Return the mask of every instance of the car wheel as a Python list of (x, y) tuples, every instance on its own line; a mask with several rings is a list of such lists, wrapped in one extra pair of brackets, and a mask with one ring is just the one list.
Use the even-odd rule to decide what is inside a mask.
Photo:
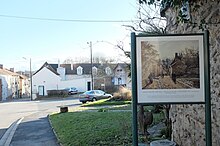
[(87, 101), (83, 101), (82, 104), (85, 104), (86, 102)]
[(94, 97), (92, 100), (93, 103), (93, 101), (97, 101), (96, 97), (95, 99)]

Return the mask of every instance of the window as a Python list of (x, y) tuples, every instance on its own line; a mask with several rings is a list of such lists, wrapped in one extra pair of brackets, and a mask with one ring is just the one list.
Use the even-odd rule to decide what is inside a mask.
[(77, 66), (77, 75), (82, 75), (83, 71), (83, 69), (80, 65), (78, 68)]
[(119, 72), (122, 72), (122, 69), (118, 69), (115, 71)]
[(121, 85), (122, 83), (122, 78), (118, 78), (118, 85)]
[(101, 93), (97, 90), (95, 90), (96, 95), (97, 94), (99, 94)]
[(106, 67), (105, 71), (107, 75), (110, 75), (112, 73), (110, 67)]
[(104, 95), (105, 92), (104, 92), (100, 90), (100, 92), (99, 90), (100, 94)]
[(97, 68), (96, 67), (92, 67), (92, 71), (93, 75), (97, 75)]

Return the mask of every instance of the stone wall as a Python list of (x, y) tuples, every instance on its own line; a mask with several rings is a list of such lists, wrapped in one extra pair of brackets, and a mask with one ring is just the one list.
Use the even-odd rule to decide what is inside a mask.
[[(191, 33), (204, 32), (201, 28), (208, 29), (210, 33), (210, 68), (211, 74), (210, 72), (211, 93), (212, 115), (212, 138), (213, 146), (220, 146), (220, 110), (220, 48), (220, 4), (219, 0), (197, 0), (197, 2), (190, 5), (190, 12), (191, 16), (190, 20), (194, 23), (177, 23), (176, 11), (170, 8), (166, 10), (167, 26), (168, 33)], [(173, 127), (173, 140), (177, 142), (180, 146), (205, 146), (205, 112), (204, 105), (173, 105), (171, 109), (171, 116)]]

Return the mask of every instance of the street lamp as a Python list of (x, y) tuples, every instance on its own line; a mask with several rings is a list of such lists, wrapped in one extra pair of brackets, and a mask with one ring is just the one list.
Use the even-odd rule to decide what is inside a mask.
[[(31, 62), (31, 58), (29, 59), (30, 63), (30, 100), (33, 100), (32, 95), (32, 73)], [(23, 59), (28, 60), (27, 58), (23, 57)]]
[(92, 42), (91, 41), (86, 43), (89, 44), (90, 50), (90, 59), (91, 63), (90, 61), (91, 65), (91, 89), (92, 91), (94, 87), (93, 74), (92, 69), (93, 65), (93, 61), (92, 56), (93, 58), (92, 53)]

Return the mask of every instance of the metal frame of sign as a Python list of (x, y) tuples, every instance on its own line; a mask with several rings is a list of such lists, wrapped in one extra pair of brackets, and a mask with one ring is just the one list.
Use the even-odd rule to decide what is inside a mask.
[[(137, 109), (137, 105), (144, 105), (165, 104), (205, 104), (205, 124), (206, 142), (206, 146), (211, 146), (212, 144), (211, 123), (211, 111), (210, 90), (210, 74), (209, 53), (209, 33), (210, 32), (206, 31), (204, 33), (196, 34), (180, 34), (158, 35), (136, 35), (135, 33), (131, 33), (131, 57), (132, 61), (131, 65), (132, 81), (132, 100), (133, 124), (132, 128), (133, 132), (133, 144), (134, 146), (138, 145), (138, 138)], [(137, 57), (140, 52), (136, 52), (141, 50), (136, 48), (138, 47), (136, 46), (141, 47), (137, 45), (137, 38), (151, 37), (163, 38), (167, 37), (171, 37), (172, 38), (173, 36), (180, 37), (184, 37), (201, 36), (203, 37), (202, 54), (199, 56), (203, 58), (198, 62), (200, 62), (200, 66), (198, 67), (202, 67), (202, 70), (200, 70), (200, 77), (202, 74), (202, 80), (199, 81), (202, 82), (202, 87), (200, 82), (200, 86), (203, 89), (199, 92), (200, 96), (202, 95), (205, 97), (198, 100), (187, 101), (183, 100), (177, 100), (177, 101), (167, 98), (168, 100), (161, 99), (161, 103), (159, 97), (158, 99), (151, 102), (149, 99), (145, 101), (139, 100), (138, 99), (140, 95), (143, 100), (143, 96), (149, 95), (147, 94), (140, 94), (140, 87), (137, 85), (141, 86), (140, 79), (140, 73), (138, 73), (140, 70), (140, 58)], [(148, 91), (149, 91), (153, 92), (155, 91), (149, 90)], [(139, 67), (136, 67), (138, 63)], [(143, 92), (147, 93), (147, 90)], [(202, 90), (203, 94), (200, 94)]]

